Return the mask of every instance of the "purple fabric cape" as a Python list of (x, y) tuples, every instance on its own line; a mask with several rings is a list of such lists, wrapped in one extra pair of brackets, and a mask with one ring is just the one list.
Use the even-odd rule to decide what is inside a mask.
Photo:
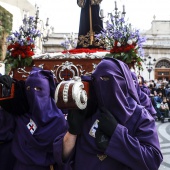
[[(162, 153), (161, 155), (157, 131), (155, 125), (155, 121), (153, 118), (144, 107), (139, 105), (139, 100), (136, 89), (134, 85), (130, 70), (127, 65), (120, 61), (113, 59), (103, 59), (98, 65), (92, 75), (93, 82), (96, 93), (99, 106), (103, 106), (107, 108), (115, 117), (118, 121), (118, 124), (110, 140), (108, 147), (104, 153), (96, 146), (95, 139), (89, 133), (90, 130), (95, 121), (97, 120), (100, 115), (100, 111), (98, 110), (87, 119), (86, 120), (83, 125), (83, 131), (81, 135), (77, 137), (77, 142), (75, 148), (75, 158), (65, 164), (62, 161), (62, 140), (57, 137), (54, 143), (54, 152), (55, 158), (59, 165), (63, 165), (63, 169), (84, 170), (94, 170), (92, 169), (109, 170), (113, 169), (120, 170), (126, 170), (130, 169), (137, 170), (146, 170), (157, 169), (162, 161)], [(107, 156), (103, 161), (99, 160), (99, 155)]]
[(149, 88), (144, 85), (140, 86), (141, 90), (146, 94), (149, 96), (150, 96), (150, 92), (151, 93)]
[[(29, 106), (29, 112), (23, 115), (16, 118), (16, 124), (15, 137), (14, 137), (12, 150), (14, 154), (17, 159), (16, 167), (13, 169), (18, 170), (49, 170), (50, 165), (55, 163), (53, 156), (53, 152), (52, 148), (55, 137), (63, 137), (67, 130), (67, 124), (65, 120), (64, 116), (60, 109), (58, 109), (53, 98), (55, 90), (55, 85), (53, 76), (50, 71), (40, 70), (33, 70), (25, 82), (26, 94)], [(26, 125), (30, 122), (30, 119), (33, 120), (37, 127), (37, 128), (32, 135)]]
[(146, 109), (147, 110), (148, 110), (151, 115), (155, 118), (156, 114), (156, 111), (153, 106), (150, 98), (147, 94), (142, 91), (139, 85), (137, 76), (136, 75), (134, 72), (131, 72), (132, 76), (133, 79), (136, 87), (137, 91), (140, 101), (141, 105), (145, 107)]
[(14, 116), (11, 114), (10, 114), (7, 112), (2, 108), (0, 108), (0, 142), (8, 142), (12, 140), (13, 139), (15, 128), (14, 130), (15, 125)]
[(0, 109), (0, 170), (12, 170), (12, 169), (14, 165), (15, 159), (11, 151), (11, 144), (14, 134), (14, 130), (15, 125), (14, 116), (11, 114), (10, 114), (1, 108)]

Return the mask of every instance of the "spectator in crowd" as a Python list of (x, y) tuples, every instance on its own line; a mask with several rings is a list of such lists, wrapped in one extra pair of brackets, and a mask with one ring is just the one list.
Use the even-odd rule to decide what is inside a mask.
[(150, 90), (146, 84), (144, 79), (140, 74), (138, 77), (138, 82), (141, 89), (141, 90), (149, 96), (150, 96)]
[(166, 98), (170, 98), (170, 80), (169, 80), (165, 87), (165, 92)]
[(136, 87), (140, 102), (140, 104), (146, 108), (146, 110), (148, 110), (151, 115), (156, 119), (156, 113), (157, 113), (152, 103), (152, 101), (150, 97), (145, 93), (142, 91), (139, 85), (137, 75), (133, 72), (131, 72), (133, 80), (135, 84), (135, 88)]
[(150, 97), (157, 95), (156, 94), (157, 89), (155, 88), (154, 84), (149, 84), (150, 93)]
[(156, 80), (156, 90), (162, 83), (162, 81), (160, 80)]
[(152, 83), (154, 88), (156, 88), (156, 84), (154, 80), (151, 80), (151, 84)]
[(163, 101), (160, 106), (160, 110), (163, 116), (163, 118), (169, 117), (169, 109), (168, 102), (166, 98), (163, 98)]
[(163, 101), (162, 92), (160, 92), (154, 96), (153, 99), (153, 103), (155, 104), (153, 104), (157, 112), (158, 121), (159, 120), (163, 119), (163, 114), (160, 109), (161, 104)]
[[(167, 100), (168, 107), (170, 110), (170, 99), (169, 98), (165, 99)], [(170, 111), (169, 112), (170, 114)]]
[(157, 93), (162, 95), (162, 97), (166, 97), (164, 84), (162, 83), (157, 89)]
[(162, 162), (162, 155), (160, 149), (158, 137), (154, 119), (146, 109), (138, 103), (140, 103), (137, 92), (132, 79), (131, 72), (126, 64), (118, 60), (109, 58), (105, 58), (97, 66), (91, 77), (94, 91), (96, 95), (97, 107), (93, 113), (87, 105), (87, 111), (77, 110), (69, 110), (68, 117), (69, 129), (63, 139), (57, 137), (54, 143), (54, 155), (58, 164), (62, 166), (66, 169), (83, 170), (90, 170), (95, 169), (106, 170), (115, 169), (119, 170), (132, 169), (138, 170), (151, 169), (157, 170)]
[(162, 92), (161, 92), (157, 93), (157, 95), (155, 97), (155, 101), (159, 103), (162, 103), (163, 101), (163, 97)]
[(167, 78), (163, 78), (162, 82), (164, 85), (165, 87), (168, 82), (166, 79)]
[(170, 79), (166, 85), (166, 88), (170, 88)]

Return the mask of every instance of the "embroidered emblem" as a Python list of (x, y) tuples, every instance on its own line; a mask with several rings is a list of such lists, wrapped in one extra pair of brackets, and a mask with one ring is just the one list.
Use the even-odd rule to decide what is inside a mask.
[(96, 129), (98, 128), (98, 124), (99, 120), (96, 120), (92, 126), (89, 132), (90, 135), (95, 138)]
[(37, 128), (36, 124), (35, 123), (31, 118), (30, 121), (27, 125), (27, 127), (31, 134), (35, 134), (34, 133)]
[(98, 153), (97, 156), (101, 162), (102, 161), (107, 157), (107, 155), (103, 154), (99, 155)]

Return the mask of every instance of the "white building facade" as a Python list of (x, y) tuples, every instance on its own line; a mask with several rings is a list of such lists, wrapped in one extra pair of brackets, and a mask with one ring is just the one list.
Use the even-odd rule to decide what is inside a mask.
[[(152, 67), (152, 71), (150, 73), (150, 80), (156, 79), (161, 80), (163, 79), (170, 80), (170, 20), (166, 21), (160, 20), (153, 20), (152, 22), (152, 26), (150, 30), (146, 31), (143, 35), (147, 37), (147, 40), (145, 46), (144, 44), (145, 56), (147, 59), (146, 64), (150, 63), (149, 62), (148, 57), (149, 55), (151, 58), (151, 63), (150, 67)], [(148, 81), (149, 79), (149, 70), (145, 68), (150, 66), (145, 64), (143, 65), (145, 69), (142, 74)], [(156, 59), (156, 61), (155, 62), (152, 60)]]

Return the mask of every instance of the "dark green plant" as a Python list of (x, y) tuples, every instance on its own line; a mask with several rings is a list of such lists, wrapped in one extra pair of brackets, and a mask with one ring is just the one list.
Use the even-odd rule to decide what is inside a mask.
[(12, 29), (13, 15), (4, 8), (1, 5), (0, 7), (0, 60), (2, 60), (2, 46), (6, 43), (6, 39), (5, 39), (8, 34), (10, 34), (10, 33)]

